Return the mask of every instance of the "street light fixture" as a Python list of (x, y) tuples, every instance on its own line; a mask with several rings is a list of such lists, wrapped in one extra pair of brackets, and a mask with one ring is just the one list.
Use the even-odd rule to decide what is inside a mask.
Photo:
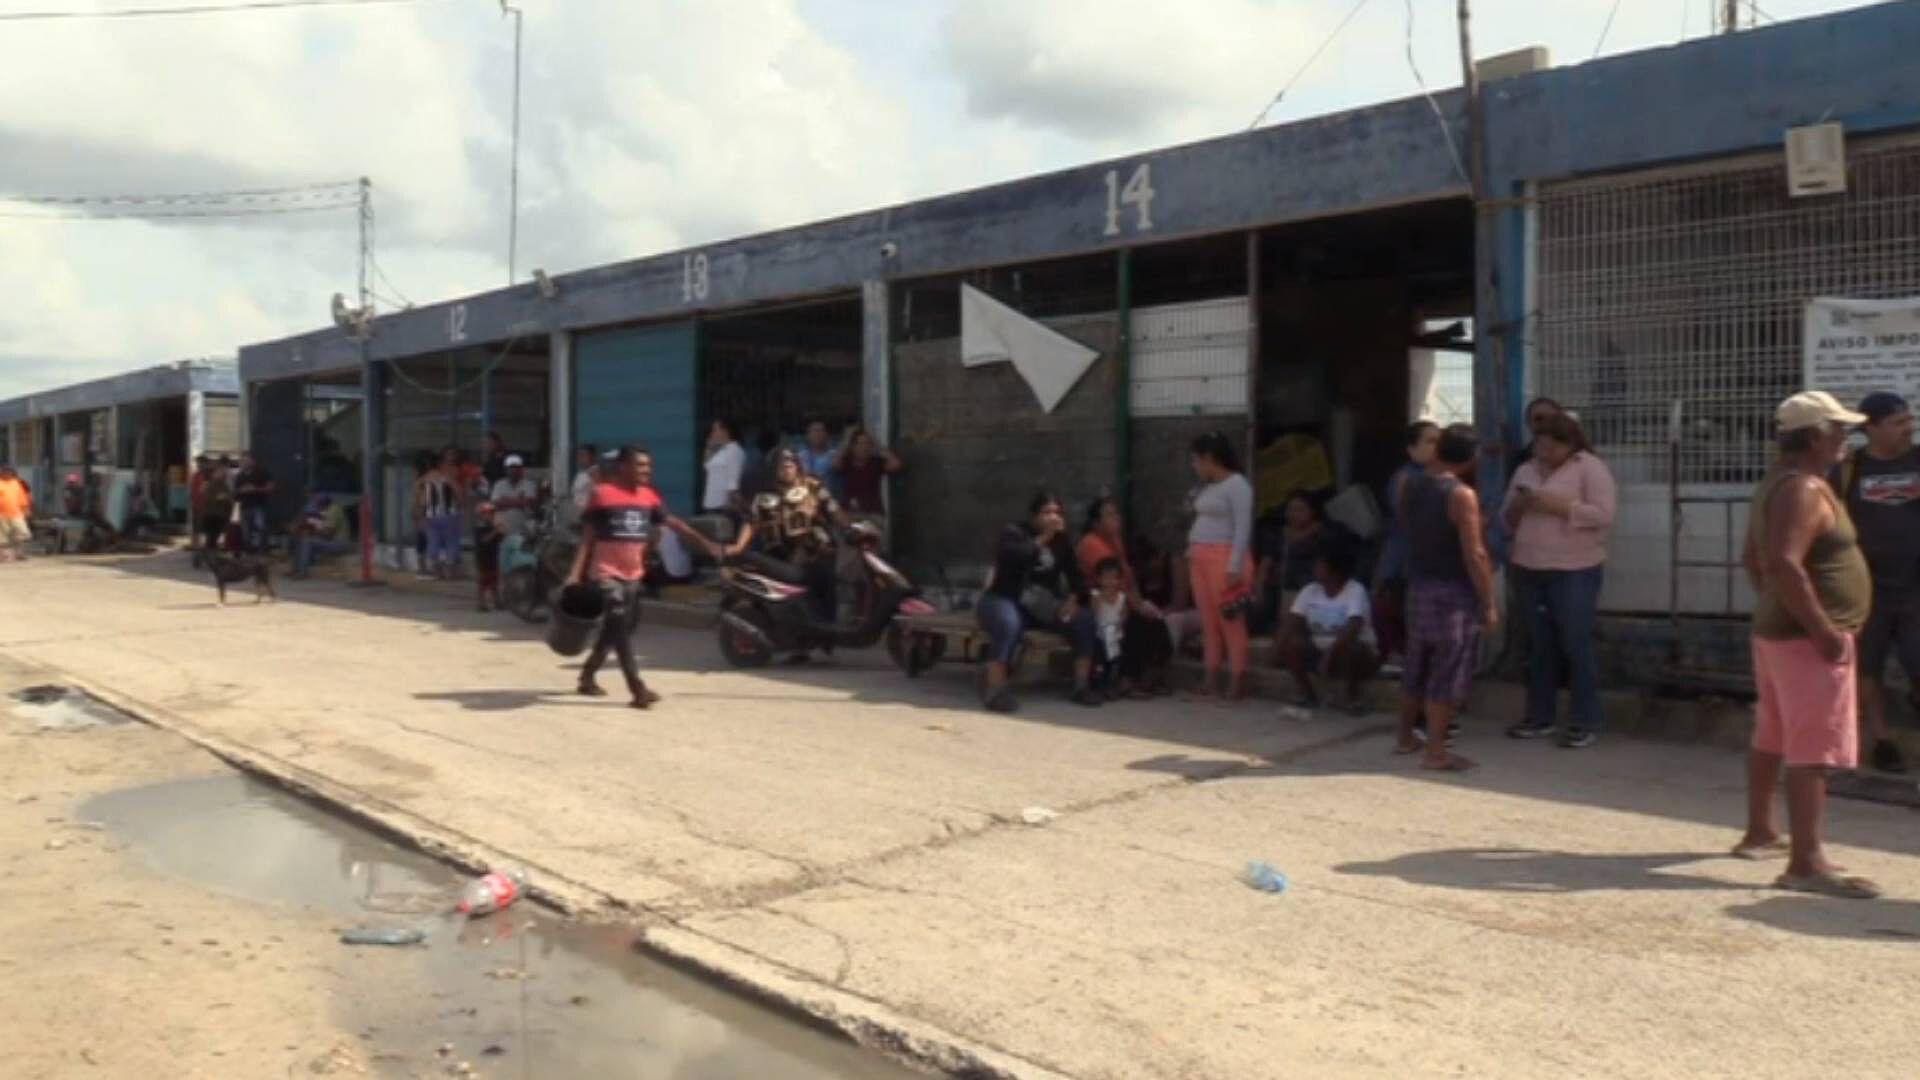
[(523, 17), (521, 9), (511, 6), (507, 0), (499, 0), (503, 16), (511, 16), (514, 21), (514, 62), (510, 162), (508, 281), (509, 286), (516, 280), (517, 239), (517, 206), (521, 81), (521, 56)]

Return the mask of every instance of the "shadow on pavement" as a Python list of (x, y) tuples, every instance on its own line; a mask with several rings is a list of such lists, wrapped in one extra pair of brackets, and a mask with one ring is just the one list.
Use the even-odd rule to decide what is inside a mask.
[(1753, 903), (1729, 906), (1725, 913), (1735, 918), (1757, 923), (1783, 931), (1817, 937), (1875, 941), (1905, 941), (1920, 944), (1920, 902), (1901, 900), (1862, 901), (1793, 895), (1782, 895)]
[(1336, 872), (1355, 875), (1395, 877), (1412, 884), (1481, 891), (1562, 894), (1603, 890), (1747, 890), (1752, 885), (1686, 874), (1667, 873), (1668, 868), (1702, 862), (1716, 856), (1694, 852), (1601, 855), (1525, 849), (1483, 849), (1464, 848), (1411, 853), (1385, 861), (1349, 863), (1333, 867)]
[(529, 690), (497, 690), (414, 693), (413, 698), (423, 701), (450, 702), (472, 711), (512, 711), (539, 705), (586, 704), (591, 700), (570, 691), (559, 689)]

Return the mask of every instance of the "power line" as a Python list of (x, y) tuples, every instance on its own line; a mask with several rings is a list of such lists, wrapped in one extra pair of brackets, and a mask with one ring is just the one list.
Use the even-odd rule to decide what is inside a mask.
[(355, 188), (357, 181), (341, 181), (279, 187), (186, 193), (151, 194), (65, 195), (0, 195), (0, 201), (38, 205), (85, 206), (198, 205), (253, 204), (339, 198), (342, 192)]
[(1255, 129), (1282, 100), (1334, 42), (1370, 0), (1358, 0), (1332, 32), (1273, 97), (1248, 126), (1249, 131)]
[(25, 213), (0, 211), (0, 218), (21, 220), (64, 221), (105, 221), (238, 218), (300, 214), (353, 208), (358, 205), (357, 201), (336, 202), (261, 208), (248, 208), (135, 211), (108, 213)]
[(410, 4), (419, 0), (247, 0), (243, 2), (222, 4), (197, 4), (169, 7), (117, 9), (94, 11), (37, 11), (10, 13), (0, 13), (0, 21), (63, 21), (193, 16), (235, 12), (253, 12), (285, 9)]
[(1459, 176), (1471, 184), (1472, 179), (1461, 158), (1450, 124), (1434, 96), (1428, 88), (1416, 62), (1414, 51), (1414, 13), (1413, 0), (1406, 0), (1406, 26), (1405, 51), (1407, 62), (1416, 82), (1440, 125), (1451, 160)]
[(1593, 58), (1598, 58), (1604, 46), (1611, 29), (1622, 5), (1623, 0), (1615, 0), (1607, 18), (1593, 53)]

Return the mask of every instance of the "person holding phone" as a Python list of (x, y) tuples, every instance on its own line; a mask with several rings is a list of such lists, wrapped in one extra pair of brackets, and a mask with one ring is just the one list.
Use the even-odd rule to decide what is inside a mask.
[(1569, 414), (1557, 411), (1537, 426), (1532, 455), (1515, 473), (1503, 510), (1504, 523), (1512, 537), (1511, 564), (1519, 598), (1526, 612), (1530, 650), (1526, 715), (1507, 732), (1516, 739), (1536, 739), (1555, 732), (1560, 672), (1566, 670), (1570, 695), (1568, 729), (1559, 742), (1564, 748), (1583, 749), (1596, 742), (1602, 723), (1594, 629), (1608, 542), (1616, 511), (1618, 489), (1608, 467), (1590, 448), (1581, 425)]

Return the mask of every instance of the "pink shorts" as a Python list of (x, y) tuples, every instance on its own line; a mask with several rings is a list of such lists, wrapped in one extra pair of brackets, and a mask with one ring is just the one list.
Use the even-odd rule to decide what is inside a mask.
[(1856, 678), (1857, 644), (1850, 634), (1845, 654), (1838, 664), (1824, 660), (1810, 639), (1773, 640), (1752, 638), (1753, 661), (1758, 695), (1757, 716), (1752, 745), (1755, 750), (1784, 758), (1786, 766), (1852, 768), (1857, 764)]

